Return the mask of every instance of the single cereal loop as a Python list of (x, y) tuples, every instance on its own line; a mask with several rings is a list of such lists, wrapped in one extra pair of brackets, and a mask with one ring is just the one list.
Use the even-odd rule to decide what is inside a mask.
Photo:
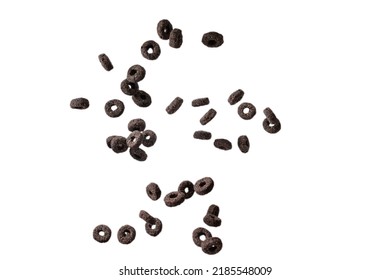
[(221, 251), (221, 250), (223, 246), (221, 239), (217, 237), (211, 237), (207, 239), (201, 244), (202, 250), (203, 252), (207, 254), (212, 255), (216, 254)]
[(151, 96), (147, 93), (144, 91), (140, 90), (132, 96), (132, 99), (137, 106), (145, 108), (150, 106), (152, 102)]
[(128, 126), (128, 130), (132, 132), (136, 130), (140, 131), (144, 131), (146, 127), (146, 123), (143, 119), (139, 118), (135, 119), (133, 119), (129, 121)]
[[(193, 241), (194, 242), (196, 246), (201, 247), (203, 242), (208, 239), (212, 237), (212, 235), (207, 229), (200, 227), (199, 227), (194, 230), (192, 235)], [(200, 237), (203, 236), (205, 237), (205, 240), (201, 240)]]
[(156, 219), (147, 212), (143, 210), (141, 210), (139, 214), (139, 217), (145, 221), (146, 223), (155, 224), (156, 224)]
[(207, 140), (211, 139), (212, 135), (210, 132), (204, 131), (202, 130), (198, 130), (200, 131), (195, 131), (193, 135), (194, 138), (197, 139), (203, 140)]
[(158, 200), (161, 196), (161, 191), (158, 185), (157, 184), (152, 182), (153, 183), (148, 184), (146, 188), (146, 192), (149, 198), (153, 200), (154, 201)]
[(184, 194), (184, 198), (187, 199), (191, 198), (193, 196), (194, 192), (194, 184), (190, 181), (186, 180), (181, 182), (178, 188), (178, 191)]
[(200, 119), (200, 123), (203, 125), (205, 125), (211, 121), (216, 115), (218, 113), (213, 109), (211, 109), (207, 111), (204, 116)]
[(227, 139), (219, 138), (220, 139), (215, 139), (214, 142), (214, 146), (219, 149), (227, 151), (227, 150), (231, 150), (232, 148), (232, 143), (228, 140)]
[[(159, 44), (152, 40), (148, 40), (150, 41), (146, 41), (141, 47), (141, 53), (143, 57), (149, 60), (155, 60), (160, 56), (161, 52), (161, 50)], [(152, 52), (148, 52), (151, 48)]]
[(205, 195), (212, 191), (212, 190), (214, 186), (214, 181), (209, 177), (204, 177), (196, 182), (194, 186), (195, 192), (199, 195)]
[(107, 55), (103, 53), (98, 56), (98, 58), (101, 64), (106, 71), (109, 71), (113, 69), (113, 66), (110, 60)]
[(218, 206), (214, 204), (210, 205), (207, 211), (207, 214), (211, 214), (217, 216), (219, 215), (220, 210)]
[(235, 105), (237, 103), (242, 99), (244, 95), (244, 91), (240, 89), (238, 89), (229, 96), (228, 101), (230, 105)]
[(139, 87), (138, 83), (134, 82), (131, 82), (126, 79), (124, 79), (121, 83), (120, 87), (122, 92), (125, 94), (130, 96), (135, 94), (139, 89)]
[(126, 141), (127, 146), (131, 149), (138, 148), (142, 144), (144, 137), (141, 131), (136, 130), (132, 132), (131, 132)]
[(155, 236), (159, 235), (162, 230), (162, 225), (163, 227), (161, 220), (160, 220), (157, 218), (155, 218), (155, 224), (147, 223), (145, 225), (145, 229), (147, 233), (151, 236), (155, 237)]
[(218, 216), (211, 214), (206, 214), (204, 218), (203, 219), (204, 223), (208, 225), (209, 226), (213, 227), (217, 227), (221, 225), (221, 220)]
[(137, 64), (132, 66), (128, 69), (127, 75), (127, 79), (128, 81), (133, 83), (137, 83), (143, 80), (146, 74), (146, 72), (145, 68), (140, 65)]
[(111, 149), (111, 142), (114, 137), (118, 137), (115, 135), (111, 135), (113, 136), (110, 136), (106, 138), (106, 142), (107, 146)]
[[(93, 237), (97, 242), (102, 243), (108, 242), (111, 236), (111, 229), (107, 226), (102, 224), (97, 226), (96, 226), (94, 230), (93, 231)], [(100, 234), (102, 231), (103, 235)]]
[(172, 24), (167, 20), (165, 19), (158, 21), (157, 29), (157, 33), (160, 38), (164, 40), (168, 40), (170, 36), (170, 34), (173, 28)]
[(154, 145), (157, 139), (157, 136), (155, 132), (151, 130), (145, 130), (143, 133), (143, 140), (142, 144), (146, 147), (150, 147)]
[(202, 98), (194, 99), (192, 102), (192, 106), (195, 107), (204, 106), (209, 104), (210, 103), (209, 98), (205, 97), (207, 98)]
[(111, 147), (112, 150), (116, 153), (122, 153), (127, 151), (128, 147), (126, 143), (126, 138), (121, 136), (115, 136), (117, 137), (113, 137), (110, 143)]
[[(253, 118), (256, 114), (256, 107), (252, 104), (247, 102), (243, 102), (238, 108), (238, 113), (241, 118), (245, 120), (249, 120)], [(246, 113), (243, 111), (246, 109), (248, 109), (248, 112)]]
[(264, 130), (271, 134), (274, 134), (280, 131), (281, 127), (281, 124), (279, 120), (277, 119), (274, 120), (272, 124), (268, 119), (264, 119), (263, 124), (263, 126)]
[(210, 48), (214, 48), (219, 47), (224, 43), (223, 36), (223, 35), (216, 32), (207, 32), (209, 33), (205, 33), (202, 38), (202, 43), (206, 46)]
[(130, 152), (131, 157), (138, 161), (146, 161), (147, 157), (148, 157), (145, 151), (140, 148), (136, 148), (134, 149), (130, 149), (129, 154)]
[(71, 100), (70, 105), (71, 108), (74, 109), (87, 109), (89, 106), (89, 100), (85, 98), (81, 97), (80, 98), (76, 98)]
[(181, 107), (183, 103), (183, 99), (179, 97), (176, 97), (166, 108), (166, 112), (169, 114), (173, 114)]
[(243, 136), (239, 136), (237, 143), (239, 148), (242, 153), (246, 153), (248, 152), (250, 147), (250, 143), (248, 137), (245, 135), (241, 135)]
[[(111, 99), (113, 100), (109, 100), (105, 105), (105, 111), (108, 116), (114, 118), (121, 116), (123, 114), (125, 107), (123, 102), (117, 99)], [(117, 107), (115, 108), (113, 110), (113, 107)]]
[(128, 225), (123, 225), (118, 231), (117, 235), (118, 241), (122, 244), (129, 244), (134, 241), (134, 240), (136, 236), (136, 231), (132, 226)]
[(164, 199), (165, 204), (169, 207), (174, 207), (179, 205), (183, 203), (185, 199), (185, 194), (181, 192), (177, 191), (174, 191), (167, 194)]
[(182, 30), (176, 28), (172, 30), (169, 37), (169, 45), (174, 48), (180, 48), (183, 42), (183, 39)]

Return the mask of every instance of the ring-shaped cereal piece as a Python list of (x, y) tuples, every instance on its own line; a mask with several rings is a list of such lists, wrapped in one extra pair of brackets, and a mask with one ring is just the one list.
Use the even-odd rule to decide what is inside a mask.
[(143, 119), (139, 118), (135, 119), (133, 119), (129, 121), (128, 126), (128, 130), (132, 132), (136, 130), (140, 131), (144, 131), (146, 127), (146, 123)]
[(219, 149), (227, 151), (227, 150), (231, 150), (232, 148), (232, 144), (229, 140), (221, 138), (219, 138), (214, 140), (214, 146)]
[(214, 48), (219, 47), (224, 43), (223, 36), (222, 34), (215, 32), (207, 32), (209, 33), (205, 33), (202, 38), (202, 43), (206, 46), (210, 48)]
[(109, 71), (113, 69), (113, 66), (109, 58), (106, 54), (103, 53), (98, 56), (98, 58), (101, 64), (106, 71)]
[(122, 153), (127, 151), (128, 147), (126, 142), (126, 138), (121, 136), (116, 136), (114, 137), (113, 137), (110, 143), (111, 149), (116, 153)]
[(241, 135), (243, 136), (239, 136), (237, 143), (239, 148), (242, 153), (246, 153), (248, 152), (250, 147), (250, 143), (248, 137), (245, 135)]
[(176, 28), (172, 30), (169, 37), (169, 45), (173, 48), (180, 48), (183, 42), (183, 39), (182, 30)]
[[(192, 236), (193, 242), (194, 242), (196, 246), (201, 247), (203, 242), (208, 239), (212, 237), (212, 234), (206, 229), (202, 227), (198, 227), (193, 231)], [(205, 240), (200, 240), (201, 236), (204, 236), (205, 238)]]
[(111, 99), (113, 100), (109, 100), (105, 105), (105, 111), (108, 116), (114, 118), (121, 116), (123, 114), (125, 107), (123, 102), (117, 99)]
[(134, 241), (134, 240), (136, 236), (136, 231), (132, 226), (128, 225), (123, 225), (118, 231), (117, 235), (118, 241), (122, 244), (129, 244)]
[(130, 149), (129, 154), (130, 152), (131, 157), (138, 161), (146, 161), (147, 157), (148, 157), (146, 152), (140, 148), (132, 148), (134, 149)]
[(145, 68), (140, 65), (137, 64), (132, 66), (128, 69), (127, 75), (127, 79), (128, 81), (133, 83), (137, 83), (143, 80), (146, 74), (146, 72)]
[(126, 79), (124, 79), (121, 83), (120, 87), (122, 92), (125, 94), (130, 96), (135, 94), (139, 89), (139, 87), (138, 83), (134, 82), (131, 82)]
[[(256, 114), (256, 107), (252, 104), (247, 102), (242, 102), (238, 108), (238, 114), (241, 118), (245, 120), (249, 120), (253, 118)], [(246, 109), (248, 109), (248, 112), (246, 113), (243, 111)]]
[(143, 132), (143, 140), (142, 144), (146, 147), (152, 147), (155, 143), (157, 139), (157, 136), (155, 132), (151, 130), (146, 130), (144, 131)]
[(139, 90), (132, 96), (132, 99), (137, 106), (142, 107), (148, 107), (151, 105), (152, 101), (151, 96), (147, 93), (145, 91)]
[(154, 237), (158, 235), (159, 235), (162, 230), (163, 225), (162, 224), (161, 220), (160, 220), (157, 218), (155, 218), (155, 224), (147, 223), (145, 225), (145, 229), (148, 234)]
[(158, 22), (157, 29), (157, 33), (160, 38), (164, 40), (168, 40), (171, 32), (173, 30), (173, 26), (172, 25), (167, 19), (163, 19)]
[(149, 213), (144, 210), (141, 210), (139, 214), (139, 217), (145, 221), (147, 223), (154, 224), (156, 223), (156, 219), (149, 214)]
[(139, 148), (142, 143), (144, 138), (143, 133), (137, 130), (131, 132), (126, 141), (127, 146), (131, 149)]
[(178, 191), (174, 191), (169, 193), (164, 197), (164, 200), (165, 204), (169, 207), (174, 207), (179, 205), (183, 203), (185, 199), (185, 194), (181, 192)]
[[(102, 243), (108, 242), (111, 236), (111, 229), (107, 226), (102, 224), (97, 226), (96, 226), (93, 231), (93, 237), (97, 242)], [(99, 233), (103, 233), (102, 235)]]
[[(158, 43), (152, 40), (148, 40), (150, 41), (146, 41), (141, 47), (141, 53), (143, 57), (149, 60), (155, 60), (160, 56), (161, 52), (161, 51), (160, 47)], [(150, 53), (149, 50), (152, 50)]]
[(71, 100), (70, 105), (71, 108), (74, 109), (87, 109), (89, 106), (89, 100), (85, 98), (81, 97), (80, 98), (76, 98)]
[(204, 218), (203, 219), (204, 223), (208, 225), (209, 226), (213, 227), (217, 227), (221, 225), (221, 219), (216, 215), (210, 214), (206, 214)]
[(192, 197), (194, 193), (194, 184), (190, 181), (186, 180), (181, 182), (178, 188), (178, 191), (183, 193), (185, 199), (188, 199)]
[(212, 255), (217, 254), (222, 249), (223, 245), (221, 239), (217, 237), (211, 237), (202, 242), (201, 248), (202, 246), (202, 251), (207, 254)]
[(280, 131), (281, 127), (281, 125), (280, 121), (276, 118), (275, 118), (272, 123), (268, 119), (264, 119), (263, 124), (263, 129), (269, 133), (274, 134)]
[(158, 200), (161, 196), (161, 191), (158, 185), (157, 184), (152, 182), (153, 183), (148, 184), (146, 188), (146, 192), (149, 198), (153, 200), (154, 201)]
[(214, 181), (209, 177), (205, 177), (201, 179), (200, 179), (196, 182), (194, 186), (195, 192), (199, 195), (205, 195), (212, 191), (212, 190), (214, 186)]

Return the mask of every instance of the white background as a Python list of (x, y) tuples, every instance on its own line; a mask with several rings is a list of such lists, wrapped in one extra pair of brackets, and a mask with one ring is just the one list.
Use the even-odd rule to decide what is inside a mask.
[[(390, 19), (389, 1), (167, 1), (2, 1), (0, 5), (1, 52), (0, 75), (1, 116), (0, 279), (125, 279), (117, 273), (123, 266), (199, 268), (212, 270), (212, 266), (270, 266), (274, 269), (268, 279), (390, 279), (389, 129)], [(146, 162), (137, 162), (127, 154), (114, 154), (105, 144), (106, 137), (113, 134), (128, 136), (127, 123), (131, 118), (145, 118), (148, 127), (158, 134), (156, 146), (146, 149), (149, 157)], [(210, 175), (215, 181), (215, 189), (206, 196), (195, 195), (179, 207), (167, 208), (162, 199), (155, 202), (146, 197), (145, 186), (153, 181), (159, 184), (164, 194), (174, 190), (182, 180), (195, 180)], [(149, 108), (138, 108), (118, 87), (132, 64), (142, 64), (148, 73), (139, 86), (152, 96), (153, 102)], [(218, 111), (216, 118), (203, 128), (214, 133), (213, 139), (223, 137), (233, 141), (233, 150), (225, 152), (214, 148), (212, 142), (192, 139), (193, 131), (203, 129), (198, 120), (210, 107)], [(222, 251), (213, 257), (205, 254), (191, 241), (192, 230), (199, 226), (204, 226), (225, 242)], [(156, 35), (156, 24), (163, 18), (169, 19), (173, 25), (183, 31), (184, 43), (180, 49), (174, 49)], [(239, 88), (246, 92), (242, 101), (252, 102), (257, 108), (257, 114), (250, 122), (239, 119), (236, 106), (227, 104), (228, 95)], [(165, 227), (158, 237), (152, 238), (144, 232), (144, 223), (137, 215), (142, 208), (163, 221)], [(261, 126), (264, 107), (271, 107), (282, 122), (282, 130), (276, 135), (267, 134)], [(222, 227), (210, 228), (203, 224), (202, 218), (211, 202), (221, 206)], [(158, 41), (162, 49), (161, 57), (154, 61), (145, 60), (140, 53), (140, 44), (149, 39)], [(122, 99), (126, 107), (124, 114), (115, 120), (104, 114), (104, 102), (114, 98)], [(117, 241), (116, 232), (124, 223), (136, 227), (138, 237), (126, 247)], [(207, 49), (201, 42), (201, 36), (210, 30), (224, 34), (225, 43), (218, 49)], [(114, 233), (107, 244), (98, 243), (92, 239), (92, 228), (101, 223), (109, 225)], [(82, 96), (90, 99), (90, 109), (82, 111), (69, 109), (70, 99)], [(182, 107), (175, 115), (168, 115), (164, 109), (177, 95), (185, 99)], [(247, 134), (251, 144), (249, 154), (242, 154), (236, 146), (237, 136)], [(114, 69), (106, 73), (96, 57), (104, 51), (114, 64)], [(208, 107), (191, 108), (192, 99), (207, 96), (211, 102)], [(234, 279), (256, 279), (249, 276), (228, 276)], [(210, 274), (194, 278), (213, 279)], [(181, 276), (164, 279), (192, 278)]]

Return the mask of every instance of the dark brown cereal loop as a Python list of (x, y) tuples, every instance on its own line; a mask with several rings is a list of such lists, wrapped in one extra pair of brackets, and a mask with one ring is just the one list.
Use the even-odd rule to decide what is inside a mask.
[(203, 125), (205, 125), (209, 122), (215, 117), (217, 113), (214, 109), (211, 109), (207, 111), (204, 116), (200, 119), (200, 123)]
[(176, 97), (166, 108), (166, 112), (169, 114), (173, 114), (181, 107), (183, 103), (183, 99), (179, 97)]
[(157, 139), (157, 136), (155, 132), (151, 130), (146, 130), (143, 132), (143, 136), (144, 136), (142, 144), (146, 147), (150, 147), (154, 145)]
[(126, 79), (124, 79), (121, 83), (120, 87), (122, 92), (127, 95), (133, 95), (139, 90), (139, 86), (138, 83), (134, 82), (131, 82)]
[(209, 98), (205, 97), (207, 98), (202, 98), (194, 99), (192, 102), (192, 106), (195, 107), (204, 106), (209, 104), (210, 103)]
[(157, 184), (152, 182), (153, 183), (148, 184), (146, 188), (146, 192), (149, 198), (153, 200), (154, 201), (158, 200), (161, 196), (161, 191), (158, 185)]
[[(241, 118), (245, 120), (249, 120), (253, 118), (256, 114), (256, 107), (252, 104), (247, 102), (243, 102), (238, 108), (238, 113)], [(247, 108), (248, 112), (244, 112)]]
[(132, 226), (128, 225), (123, 225), (118, 231), (117, 237), (119, 242), (122, 244), (130, 244), (135, 239), (136, 235), (136, 231)]
[(123, 102), (117, 99), (111, 99), (113, 100), (109, 100), (105, 105), (105, 111), (108, 116), (114, 118), (121, 116), (124, 111), (125, 107)]
[(237, 103), (242, 99), (244, 95), (244, 91), (240, 89), (238, 89), (229, 96), (228, 101), (230, 105), (235, 105)]
[(207, 239), (201, 244), (202, 250), (203, 252), (207, 254), (212, 255), (216, 254), (221, 251), (221, 250), (223, 246), (221, 239), (217, 237), (211, 237)]
[(207, 214), (211, 214), (217, 216), (219, 215), (220, 210), (218, 206), (214, 204), (210, 205), (208, 209)]
[(162, 221), (157, 218), (155, 218), (155, 222), (154, 224), (148, 223), (145, 224), (145, 229), (146, 231), (149, 235), (154, 237), (158, 235), (162, 230)]
[(214, 181), (209, 177), (204, 177), (196, 182), (194, 186), (195, 192), (200, 195), (205, 195), (212, 191), (212, 190), (214, 186)]
[(131, 132), (126, 141), (127, 146), (131, 149), (138, 148), (142, 144), (144, 137), (141, 131), (136, 130), (132, 132)]
[(146, 74), (146, 72), (145, 68), (140, 65), (137, 64), (132, 66), (128, 69), (127, 75), (127, 79), (128, 81), (133, 83), (137, 83), (143, 80)]
[(115, 136), (117, 137), (113, 137), (110, 143), (111, 147), (112, 150), (116, 153), (122, 153), (127, 151), (128, 147), (126, 142), (126, 138), (121, 136)]
[(231, 150), (232, 148), (232, 144), (229, 140), (221, 138), (217, 139), (215, 139), (214, 142), (214, 146), (219, 149), (227, 151), (225, 150)]
[(109, 71), (113, 69), (113, 66), (110, 60), (107, 55), (103, 53), (104, 54), (100, 54), (98, 57), (101, 64), (106, 71)]
[(209, 33), (205, 33), (202, 38), (202, 43), (206, 46), (211, 48), (215, 48), (220, 46), (224, 43), (223, 36), (223, 35), (216, 32), (207, 32)]
[(133, 119), (129, 121), (128, 126), (128, 130), (132, 132), (136, 130), (140, 131), (144, 131), (146, 127), (146, 123), (143, 119), (139, 118), (135, 119)]
[(111, 236), (111, 229), (107, 226), (102, 224), (97, 226), (96, 226), (94, 230), (93, 231), (93, 237), (97, 242), (102, 243), (108, 242)]
[(141, 210), (139, 214), (139, 217), (145, 221), (147, 223), (154, 224), (156, 223), (156, 219), (153, 217), (147, 212), (143, 210)]
[(111, 142), (114, 137), (118, 137), (115, 135), (111, 135), (113, 136), (110, 136), (106, 138), (106, 142), (107, 146), (111, 149)]
[(195, 131), (193, 135), (194, 138), (197, 139), (203, 140), (207, 140), (211, 139), (212, 135), (210, 132), (204, 131), (202, 130), (198, 130), (200, 131)]
[[(212, 237), (212, 234), (206, 229), (201, 227), (197, 227), (193, 232), (192, 237), (195, 244), (197, 246), (201, 247), (203, 242), (208, 239)], [(204, 238), (204, 240), (201, 239), (202, 235)]]
[(206, 214), (204, 218), (203, 219), (204, 223), (208, 225), (209, 226), (213, 227), (217, 227), (221, 225), (221, 220), (218, 216), (211, 214)]
[[(159, 44), (152, 40), (148, 40), (150, 41), (146, 41), (141, 47), (141, 53), (143, 57), (149, 60), (155, 60), (160, 56), (161, 52), (161, 50)], [(152, 50), (151, 51), (151, 52), (148, 51)]]
[(165, 19), (158, 21), (157, 29), (157, 33), (160, 38), (164, 40), (168, 40), (171, 32), (173, 28), (172, 24), (167, 20)]
[(183, 38), (182, 31), (179, 29), (175, 28), (175, 30), (174, 28), (170, 34), (169, 39), (169, 45), (174, 48), (180, 48), (183, 42)]
[(174, 191), (167, 194), (164, 199), (165, 204), (169, 207), (174, 207), (179, 205), (183, 203), (185, 199), (185, 194), (181, 192), (177, 191)]
[(135, 149), (130, 149), (130, 154), (132, 157), (133, 158), (138, 161), (146, 161), (147, 157), (147, 155), (145, 151), (140, 148), (133, 148)]
[(250, 145), (248, 137), (245, 135), (241, 135), (243, 136), (239, 136), (238, 140), (237, 143), (238, 141), (238, 146), (241, 152), (243, 153), (247, 153), (249, 151)]
[(139, 90), (132, 96), (132, 99), (137, 106), (142, 107), (148, 107), (151, 105), (152, 101), (151, 96), (147, 93), (145, 91)]
[(71, 100), (70, 105), (71, 108), (74, 109), (87, 109), (89, 106), (89, 100), (85, 98), (79, 97), (81, 98), (76, 98)]
[(267, 107), (267, 108), (263, 111), (266, 117), (263, 122), (263, 129), (269, 133), (274, 134), (280, 131), (281, 127), (281, 124), (279, 120), (270, 108)]
[(184, 198), (187, 199), (191, 198), (193, 196), (194, 192), (194, 185), (191, 181), (186, 180), (182, 182), (181, 182), (178, 188), (178, 191), (184, 194)]

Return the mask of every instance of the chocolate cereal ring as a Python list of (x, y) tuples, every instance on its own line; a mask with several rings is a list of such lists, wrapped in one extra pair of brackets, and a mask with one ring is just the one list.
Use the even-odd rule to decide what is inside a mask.
[[(252, 104), (247, 102), (242, 102), (238, 108), (238, 114), (241, 118), (245, 120), (249, 120), (253, 118), (256, 114), (256, 107)], [(247, 108), (248, 110), (248, 112), (244, 112)]]
[(279, 120), (273, 112), (273, 111), (268, 107), (263, 110), (266, 117), (263, 122), (263, 128), (269, 133), (273, 134), (279, 132), (281, 128), (281, 124)]
[(178, 191), (184, 194), (184, 198), (187, 199), (191, 198), (193, 196), (194, 192), (194, 185), (191, 181), (186, 180), (182, 182), (181, 182), (178, 188)]
[(113, 136), (110, 136), (106, 138), (106, 142), (107, 146), (111, 149), (111, 142), (114, 137), (118, 137), (115, 135), (111, 135)]
[(205, 97), (207, 98), (202, 98), (194, 99), (192, 102), (192, 106), (195, 107), (204, 106), (209, 104), (210, 103), (209, 98)]
[(206, 131), (200, 130), (199, 131), (195, 131), (193, 135), (194, 138), (196, 139), (207, 140), (211, 139), (212, 135), (211, 133)]
[(172, 114), (174, 113), (181, 107), (183, 103), (183, 99), (179, 97), (177, 97), (166, 107), (166, 111), (168, 114)]
[(136, 130), (140, 131), (144, 131), (146, 127), (146, 123), (143, 119), (139, 118), (135, 119), (133, 119), (129, 121), (128, 126), (128, 130), (132, 132)]
[[(155, 60), (160, 56), (161, 52), (161, 50), (159, 44), (152, 40), (148, 40), (150, 41), (146, 41), (141, 47), (141, 53), (143, 57), (149, 60)], [(151, 52), (148, 51), (151, 50)]]
[(223, 35), (216, 32), (207, 32), (209, 33), (205, 33), (202, 38), (202, 43), (206, 46), (211, 48), (215, 48), (220, 46), (224, 43), (223, 36)]
[(129, 80), (125, 79), (121, 82), (121, 83), (120, 87), (122, 92), (127, 95), (133, 95), (139, 90), (139, 86), (138, 83), (134, 82), (130, 82)]
[(162, 230), (162, 221), (157, 218), (155, 218), (155, 224), (147, 223), (145, 225), (145, 229), (148, 234), (154, 237), (158, 235)]
[[(204, 241), (212, 237), (212, 234), (206, 229), (202, 227), (197, 227), (193, 232), (192, 237), (194, 242), (196, 246), (201, 247)], [(204, 238), (204, 240), (201, 240), (202, 235)]]
[(89, 106), (89, 100), (85, 98), (81, 97), (80, 98), (76, 98), (71, 100), (70, 105), (71, 108), (74, 109), (87, 109)]
[(142, 144), (144, 137), (141, 131), (136, 130), (132, 132), (131, 132), (126, 141), (127, 146), (131, 149), (134, 149), (140, 147), (141, 143)]
[(151, 105), (152, 101), (151, 96), (147, 93), (145, 91), (139, 90), (132, 96), (132, 99), (137, 106), (142, 107), (148, 107)]
[(147, 212), (143, 210), (141, 210), (139, 214), (139, 217), (145, 221), (146, 223), (155, 224), (156, 224), (156, 219), (153, 217)]
[(199, 195), (205, 195), (212, 191), (212, 190), (214, 186), (214, 181), (209, 177), (204, 177), (196, 182), (194, 186), (195, 192)]
[(220, 211), (219, 207), (217, 205), (213, 204), (211, 205), (210, 205), (208, 209), (207, 214), (210, 214), (218, 216)]
[(203, 125), (205, 125), (209, 122), (215, 117), (217, 113), (214, 109), (210, 109), (210, 110), (206, 112), (204, 116), (200, 119), (200, 123)]
[(146, 74), (146, 72), (145, 68), (140, 65), (137, 64), (132, 66), (128, 69), (127, 75), (127, 79), (128, 81), (133, 83), (137, 83), (143, 80)]
[(106, 71), (109, 71), (113, 69), (113, 66), (110, 60), (107, 55), (103, 53), (98, 56), (98, 58), (101, 64)]
[(238, 141), (238, 146), (241, 152), (243, 153), (247, 153), (249, 151), (250, 145), (248, 137), (245, 135), (241, 135), (243, 136), (239, 136), (238, 140), (237, 143)]
[(167, 194), (164, 199), (165, 204), (169, 207), (174, 207), (179, 205), (183, 203), (185, 199), (185, 194), (181, 192), (177, 191), (174, 191)]
[(124, 225), (118, 230), (117, 237), (119, 242), (123, 244), (130, 244), (135, 239), (136, 235), (136, 231), (132, 226), (128, 225)]
[(143, 140), (142, 144), (146, 147), (150, 147), (154, 145), (157, 139), (157, 136), (155, 132), (151, 130), (145, 130), (143, 133)]
[(221, 219), (216, 215), (210, 214), (206, 214), (204, 218), (203, 219), (204, 223), (208, 225), (209, 226), (213, 227), (217, 227), (221, 225)]
[(152, 182), (153, 183), (148, 184), (146, 188), (146, 192), (149, 198), (153, 200), (154, 201), (158, 200), (161, 196), (161, 191), (158, 185), (157, 184)]
[(147, 158), (148, 157), (146, 152), (140, 148), (132, 148), (134, 149), (130, 149), (129, 154), (130, 152), (131, 157), (138, 161), (145, 161)]
[(165, 19), (158, 21), (157, 29), (157, 33), (160, 38), (164, 40), (168, 40), (170, 36), (170, 34), (173, 28), (172, 24), (167, 20)]
[(231, 150), (232, 148), (232, 144), (229, 140), (221, 138), (217, 139), (215, 139), (214, 142), (214, 146), (219, 149), (227, 151), (225, 150)]
[(244, 91), (240, 89), (238, 89), (229, 96), (228, 101), (230, 105), (235, 105), (237, 103), (242, 99), (244, 95)]
[(111, 229), (107, 226), (102, 224), (97, 226), (96, 226), (93, 231), (93, 237), (97, 242), (102, 243), (108, 242), (111, 236)]
[(212, 255), (217, 254), (222, 249), (223, 245), (221, 239), (217, 237), (211, 237), (202, 242), (201, 247), (203, 252), (207, 254)]
[(105, 111), (108, 116), (114, 118), (121, 116), (124, 111), (125, 107), (123, 102), (117, 99), (111, 99), (113, 100), (109, 100), (105, 105)]
[(126, 138), (121, 136), (116, 136), (114, 137), (113, 137), (110, 143), (111, 147), (112, 150), (116, 153), (122, 153), (126, 151), (127, 151), (128, 147), (126, 143)]
[(176, 28), (172, 30), (169, 36), (169, 45), (174, 48), (180, 48), (183, 42), (183, 38), (182, 31), (179, 29)]

